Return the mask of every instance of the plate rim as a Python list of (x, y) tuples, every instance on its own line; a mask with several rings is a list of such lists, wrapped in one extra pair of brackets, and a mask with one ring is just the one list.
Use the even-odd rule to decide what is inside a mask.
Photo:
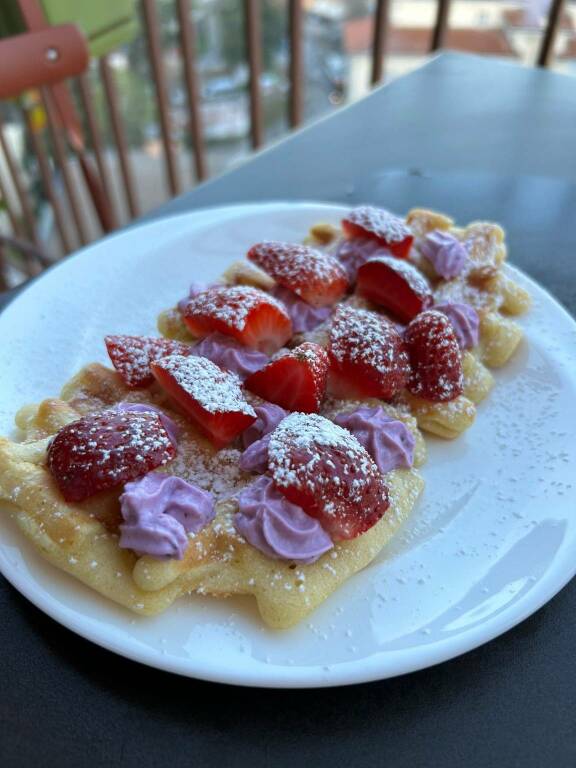
[[(196, 679), (250, 687), (291, 689), (328, 687), (350, 685), (390, 678), (424, 669), (448, 661), (491, 641), (519, 624), (549, 602), (576, 575), (576, 558), (571, 568), (549, 568), (536, 585), (524, 596), (498, 613), (453, 637), (398, 651), (381, 651), (369, 656), (324, 667), (317, 664), (309, 666), (266, 666), (267, 676), (263, 678), (260, 670), (237, 671), (227, 668), (225, 676), (218, 673), (217, 664), (209, 668), (202, 661), (202, 668), (194, 667), (193, 659), (165, 656), (159, 651), (128, 642), (124, 644), (106, 636), (106, 625), (100, 620), (96, 627), (81, 623), (83, 617), (77, 617), (76, 609), (70, 609), (53, 596), (44, 585), (40, 586), (17, 568), (13, 568), (0, 549), (0, 572), (15, 589), (46, 615), (79, 636), (123, 657), (150, 667)], [(90, 244), (52, 266), (11, 299), (0, 311), (0, 323), (7, 311), (52, 272), (80, 256), (86, 258), (90, 251), (102, 249), (112, 242), (140, 235), (142, 229), (155, 229), (175, 220), (199, 224), (208, 213), (218, 216), (234, 213), (241, 216), (265, 210), (312, 209), (339, 214), (350, 208), (346, 205), (312, 201), (277, 201), (262, 203), (238, 203), (231, 205), (205, 207), (136, 224)], [(508, 265), (509, 270), (518, 273), (523, 281), (537, 293), (544, 295), (576, 330), (576, 321), (563, 305), (546, 289), (516, 266)], [(46, 562), (39, 553), (33, 551), (35, 556)]]

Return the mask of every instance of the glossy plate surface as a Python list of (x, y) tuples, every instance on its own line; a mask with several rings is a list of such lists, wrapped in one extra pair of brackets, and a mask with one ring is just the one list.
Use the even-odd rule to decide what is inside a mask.
[[(349, 581), (300, 627), (283, 633), (265, 629), (250, 598), (220, 601), (197, 597), (181, 601), (156, 619), (135, 618), (44, 562), (20, 535), (8, 515), (0, 515), (0, 571), (34, 604), (71, 630), (115, 652), (149, 665), (188, 676), (231, 683), (275, 687), (310, 687), (354, 683), (388, 677), (426, 667), (468, 651), (509, 629), (547, 602), (576, 572), (576, 492), (573, 486), (576, 446), (573, 435), (576, 411), (576, 324), (558, 304), (531, 280), (513, 270), (514, 277), (531, 291), (535, 301), (532, 312), (521, 320), (527, 339), (507, 369), (496, 373), (497, 384), (489, 400), (480, 406), (476, 424), (456, 442), (429, 440), (429, 462), (422, 468), (427, 490), (406, 527), (373, 564)], [(107, 362), (102, 339), (106, 333), (155, 334), (155, 315), (186, 293), (189, 282), (214, 279), (252, 244), (262, 239), (301, 240), (311, 224), (320, 220), (337, 223), (346, 209), (331, 206), (273, 203), (199, 211), (130, 229), (82, 251), (35, 282), (0, 315), (0, 434), (11, 433), (14, 413), (21, 405), (58, 394), (61, 385), (88, 361)]]

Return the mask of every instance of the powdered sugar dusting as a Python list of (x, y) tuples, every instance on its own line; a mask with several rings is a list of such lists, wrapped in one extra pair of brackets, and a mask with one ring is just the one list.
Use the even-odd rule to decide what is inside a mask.
[(161, 338), (124, 335), (110, 335), (105, 337), (105, 341), (110, 358), (114, 366), (128, 387), (135, 387), (144, 386), (152, 382), (151, 362), (171, 354), (187, 354), (191, 346), (182, 342)]
[(285, 307), (275, 298), (261, 290), (250, 286), (237, 285), (237, 286), (214, 287), (198, 294), (188, 300), (182, 309), (184, 316), (192, 318), (198, 317), (203, 318), (208, 317), (220, 321), (229, 327), (240, 331), (244, 330), (251, 311), (263, 303), (271, 305), (289, 319)]
[[(284, 419), (272, 433), (269, 446), (269, 463), (276, 485), (283, 487), (291, 487), (306, 486), (308, 491), (313, 493), (318, 490), (318, 484), (329, 483), (337, 486), (342, 481), (335, 472), (331, 477), (325, 472), (324, 462), (330, 470), (330, 449), (335, 449), (348, 460), (343, 471), (349, 475), (349, 484), (352, 492), (350, 500), (358, 503), (362, 501), (364, 489), (369, 479), (373, 478), (377, 468), (368, 453), (348, 430), (342, 428), (325, 418), (314, 414), (293, 413)], [(335, 511), (328, 506), (327, 512)]]
[(420, 299), (424, 300), (430, 296), (430, 286), (425, 278), (414, 266), (407, 262), (393, 257), (382, 256), (369, 259), (365, 264), (381, 263), (393, 271), (407, 283), (411, 289)]
[(248, 257), (275, 279), (277, 283), (314, 307), (325, 307), (333, 304), (342, 297), (349, 285), (344, 269), (333, 256), (303, 245), (272, 241), (264, 241), (253, 246), (248, 253)]
[(166, 469), (175, 475), (184, 479), (212, 493), (217, 500), (222, 500), (228, 498), (253, 480), (253, 474), (242, 471), (240, 467), (240, 460), (241, 452), (234, 448), (226, 448), (215, 451), (199, 442), (191, 435), (187, 435), (180, 444), (178, 454)]
[(460, 352), (457, 340), (449, 320), (444, 314), (435, 310), (427, 310), (411, 322), (406, 331), (406, 339), (409, 350), (412, 373), (407, 387), (411, 393), (436, 402), (452, 401), (462, 393), (464, 382)]
[(408, 368), (409, 360), (401, 338), (393, 325), (381, 316), (368, 310), (357, 309), (349, 306), (340, 306), (336, 312), (330, 333), (330, 353), (340, 364), (350, 362), (367, 366), (381, 373), (389, 372), (391, 367)]
[(362, 206), (352, 210), (344, 220), (362, 229), (369, 235), (380, 238), (389, 243), (396, 243), (404, 241), (407, 237), (412, 237), (412, 232), (403, 219), (386, 210), (370, 206)]
[(67, 501), (79, 501), (92, 495), (96, 492), (145, 474), (149, 471), (168, 462), (174, 457), (176, 450), (158, 415), (152, 411), (140, 412), (111, 410), (72, 422), (60, 430), (49, 446), (47, 464)]
[(442, 281), (437, 287), (435, 291), (435, 301), (438, 303), (457, 303), (468, 304), (479, 312), (497, 310), (502, 303), (502, 298), (501, 294), (490, 289), (489, 285), (485, 286), (472, 284), (464, 278), (458, 278), (448, 281)]
[(324, 386), (329, 362), (327, 354), (321, 346), (311, 342), (304, 342), (297, 347), (291, 350), (286, 350), (285, 354), (297, 360), (306, 364), (318, 386)]
[[(282, 350), (276, 354), (269, 364), (251, 376), (246, 382), (247, 388), (270, 402), (277, 403), (287, 410), (318, 411), (326, 389), (329, 361), (326, 351), (320, 346), (310, 342), (305, 342), (295, 348)], [(285, 382), (289, 382), (288, 388)]]
[(234, 374), (224, 371), (205, 357), (173, 355), (160, 360), (157, 365), (171, 375), (179, 386), (209, 413), (240, 413), (256, 417), (255, 411), (245, 398), (241, 386), (239, 378)]
[(305, 287), (311, 281), (323, 283), (329, 283), (336, 278), (345, 279), (345, 274), (343, 269), (336, 259), (328, 253), (323, 253), (308, 246), (275, 241), (264, 241), (250, 248), (249, 258), (261, 267), (279, 283), (299, 294), (301, 287)]

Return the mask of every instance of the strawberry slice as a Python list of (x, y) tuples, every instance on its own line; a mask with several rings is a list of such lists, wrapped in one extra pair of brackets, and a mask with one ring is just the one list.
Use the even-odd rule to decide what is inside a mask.
[(336, 397), (376, 397), (389, 400), (406, 385), (410, 374), (408, 353), (402, 338), (392, 323), (383, 317), (373, 312), (346, 306), (339, 306), (335, 314), (331, 325), (328, 350), (330, 359), (330, 390)]
[(182, 408), (216, 447), (221, 448), (229, 443), (256, 420), (256, 413), (245, 399), (237, 375), (223, 370), (205, 357), (173, 355), (152, 363), (153, 374), (163, 388)]
[(172, 354), (189, 354), (191, 349), (190, 345), (177, 341), (161, 338), (124, 335), (107, 335), (105, 341), (108, 353), (113, 365), (127, 387), (132, 388), (146, 387), (153, 383), (154, 378), (149, 364), (153, 361)]
[(389, 505), (388, 490), (382, 475), (371, 457), (351, 433), (319, 415), (294, 413), (284, 419), (271, 435), (268, 453), (269, 467), (275, 486), (288, 500), (302, 508), (307, 514), (318, 519), (333, 540), (352, 539), (368, 530), (383, 516)]
[(412, 232), (403, 219), (384, 209), (368, 206), (363, 206), (354, 209), (342, 221), (342, 225), (345, 235), (349, 238), (369, 238), (377, 241), (391, 251), (396, 257), (404, 259), (408, 258), (409, 252), (414, 239)]
[(173, 459), (176, 454), (176, 448), (163, 425), (159, 415), (151, 411), (142, 412), (111, 410), (72, 422), (59, 431), (48, 447), (47, 464), (66, 502), (79, 502), (101, 491), (110, 489), (141, 476)]
[(309, 304), (316, 307), (322, 307), (332, 305), (344, 295), (348, 287), (348, 281), (345, 271), (334, 257), (307, 246), (273, 241), (265, 241), (254, 245), (246, 256), (270, 275), (280, 285), (292, 291)]
[(277, 357), (260, 370), (250, 376), (244, 384), (247, 388), (267, 401), (279, 405), (288, 410), (309, 413), (318, 412), (325, 393), (329, 363), (328, 355), (323, 348), (314, 343), (306, 342), (291, 350), (279, 353)]
[(357, 292), (371, 301), (382, 306), (400, 320), (407, 323), (419, 313), (425, 310), (433, 304), (433, 297), (431, 289), (425, 278), (415, 267), (410, 264), (391, 257), (381, 256), (369, 260), (358, 269)]
[(284, 306), (270, 295), (254, 287), (236, 286), (212, 287), (190, 298), (181, 308), (185, 323), (195, 336), (202, 338), (215, 331), (235, 338), (246, 346), (257, 349), (267, 354), (272, 354), (285, 344), (292, 335), (292, 326), (290, 318)]
[(428, 310), (417, 316), (408, 326), (405, 337), (409, 352), (412, 372), (407, 388), (412, 394), (434, 402), (444, 402), (453, 400), (463, 392), (463, 372), (460, 352), (456, 336), (450, 322), (446, 316), (436, 310)]

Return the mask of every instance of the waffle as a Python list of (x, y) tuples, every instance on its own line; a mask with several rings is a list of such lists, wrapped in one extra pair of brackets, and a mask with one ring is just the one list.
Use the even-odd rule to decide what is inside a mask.
[[(474, 222), (463, 228), (455, 227), (453, 220), (442, 214), (424, 209), (412, 209), (405, 218), (415, 235), (415, 244), (411, 252), (411, 260), (430, 280), (434, 288), (434, 297), (437, 302), (454, 301), (468, 303), (477, 310), (480, 321), (479, 346), (463, 355), (465, 387), (462, 395), (449, 403), (431, 403), (413, 396), (406, 392), (403, 396), (404, 402), (417, 420), (419, 429), (446, 439), (454, 439), (468, 429), (475, 422), (477, 406), (489, 393), (495, 381), (488, 368), (502, 368), (515, 353), (523, 336), (522, 328), (511, 317), (524, 314), (530, 308), (531, 300), (529, 294), (504, 273), (502, 268), (507, 256), (504, 233), (499, 225), (487, 222)], [(461, 240), (472, 241), (470, 255), (475, 267), (463, 277), (450, 280), (441, 280), (418, 250), (418, 243), (427, 233), (438, 229), (448, 232)], [(237, 261), (222, 275), (222, 282), (232, 285), (239, 284), (253, 285), (267, 291), (273, 287), (273, 282), (265, 273), (244, 261)], [(177, 308), (170, 308), (158, 316), (158, 330), (166, 337), (190, 342), (194, 340), (184, 323)], [(319, 248), (333, 249), (343, 236), (340, 229), (324, 222), (312, 226), (304, 241)], [(295, 343), (307, 340), (326, 346), (328, 339), (328, 329), (322, 328), (295, 337)], [(353, 295), (343, 301), (375, 310), (374, 306), (362, 298)]]
[[(177, 409), (157, 385), (141, 390), (128, 390), (117, 373), (99, 364), (89, 364), (63, 387), (60, 397), (22, 408), (15, 418), (20, 432), (18, 442), (0, 438), (0, 497), (21, 530), (47, 560), (111, 600), (141, 615), (159, 614), (181, 596), (196, 593), (220, 598), (236, 595), (253, 595), (264, 622), (272, 628), (287, 628), (301, 621), (348, 579), (375, 559), (409, 516), (424, 486), (418, 468), (426, 461), (426, 446), (420, 430), (448, 439), (456, 438), (474, 422), (477, 405), (487, 397), (495, 381), (489, 369), (506, 365), (522, 338), (521, 327), (510, 318), (529, 309), (529, 295), (501, 271), (506, 255), (503, 230), (495, 224), (476, 222), (463, 229), (441, 214), (415, 208), (406, 218), (416, 237), (410, 260), (431, 280), (436, 301), (464, 301), (471, 304), (480, 316), (480, 344), (462, 355), (465, 388), (460, 396), (448, 403), (431, 403), (403, 391), (392, 404), (374, 400), (325, 400), (321, 414), (329, 418), (362, 406), (381, 406), (387, 414), (404, 422), (415, 438), (414, 469), (389, 471), (384, 477), (390, 492), (390, 508), (378, 523), (357, 538), (338, 543), (313, 564), (303, 565), (271, 559), (241, 538), (232, 519), (238, 507), (234, 495), (255, 478), (239, 468), (239, 443), (217, 451)], [(119, 546), (120, 489), (102, 492), (78, 504), (65, 504), (46, 466), (46, 451), (51, 437), (71, 421), (111, 408), (123, 401), (157, 405), (176, 422), (182, 433), (176, 458), (162, 469), (213, 493), (216, 500), (216, 517), (198, 534), (192, 535), (182, 560), (141, 556)], [(470, 253), (474, 265), (465, 278), (442, 281), (418, 251), (419, 239), (435, 228), (472, 242)], [(275, 285), (269, 276), (246, 262), (235, 262), (220, 279), (226, 285), (253, 285), (269, 292)], [(177, 307), (162, 312), (158, 319), (159, 331), (168, 338), (193, 342)], [(311, 228), (305, 241), (321, 248), (332, 249), (342, 236), (340, 229), (323, 223)], [(327, 344), (328, 328), (322, 327), (293, 341), (312, 340), (321, 345)], [(377, 309), (363, 299), (353, 295), (343, 300), (361, 308)]]
[[(10, 503), (8, 508), (22, 531), (49, 562), (65, 571), (108, 598), (141, 615), (153, 615), (164, 611), (177, 597), (195, 592), (222, 598), (237, 594), (254, 595), (264, 622), (273, 628), (286, 628), (301, 621), (345, 581), (372, 561), (408, 517), (424, 485), (417, 470), (395, 470), (387, 475), (392, 505), (379, 523), (359, 538), (339, 543), (312, 565), (301, 566), (269, 559), (241, 538), (231, 522), (237, 503), (229, 497), (254, 478), (238, 469), (240, 450), (233, 448), (216, 451), (183, 417), (166, 403), (159, 391), (127, 390), (116, 373), (97, 363), (84, 367), (63, 389), (60, 399), (47, 399), (37, 406), (26, 406), (17, 414), (16, 422), (22, 433), (22, 443), (0, 439), (0, 498)], [(211, 491), (217, 499), (217, 514), (212, 523), (192, 539), (182, 560), (161, 560), (148, 556), (140, 557), (118, 546), (119, 490), (101, 493), (77, 505), (65, 504), (45, 464), (47, 442), (60, 428), (81, 417), (107, 409), (122, 401), (154, 404), (161, 407), (182, 429), (177, 458), (162, 469)], [(414, 419), (406, 413), (388, 406), (388, 412), (404, 421), (417, 438), (416, 465), (425, 460), (425, 446)], [(330, 403), (330, 414), (348, 410), (353, 403)]]

